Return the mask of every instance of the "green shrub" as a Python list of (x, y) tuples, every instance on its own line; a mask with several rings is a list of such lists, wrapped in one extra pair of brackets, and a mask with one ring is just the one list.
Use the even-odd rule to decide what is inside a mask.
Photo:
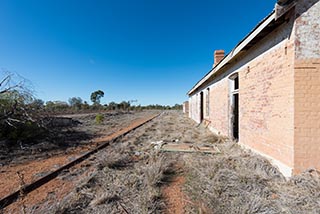
[(104, 118), (105, 117), (101, 114), (97, 114), (95, 118), (96, 125), (97, 124), (101, 124), (103, 122)]
[(15, 127), (4, 124), (0, 125), (0, 140), (7, 140), (14, 144), (17, 142), (21, 141), (25, 143), (33, 143), (38, 139), (44, 137), (46, 134), (46, 130), (38, 125), (37, 123), (29, 121), (28, 121), (24, 123), (15, 124), (17, 125)]

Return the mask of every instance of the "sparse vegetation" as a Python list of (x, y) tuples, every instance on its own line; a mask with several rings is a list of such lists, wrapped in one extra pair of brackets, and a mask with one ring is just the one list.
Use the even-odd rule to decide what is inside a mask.
[(104, 120), (104, 116), (101, 114), (97, 114), (95, 118), (96, 125), (97, 124), (101, 124)]
[(6, 141), (10, 141), (11, 144), (31, 140), (36, 137), (43, 134), (44, 130), (41, 124), (41, 120), (43, 115), (43, 111), (42, 107), (43, 101), (34, 98), (31, 91), (27, 85), (27, 81), (21, 77), (12, 73), (5, 73), (0, 83), (0, 140)]
[(194, 155), (190, 156), (185, 160), (188, 170), (186, 189), (187, 193), (197, 205), (190, 205), (189, 213), (198, 213), (199, 209), (206, 213), (266, 213), (270, 214), (275, 213), (320, 213), (320, 194), (314, 194), (314, 191), (320, 190), (320, 178), (318, 172), (309, 173), (307, 172), (301, 175), (292, 177), (288, 182), (281, 173), (264, 158), (243, 150), (236, 144), (231, 142), (218, 145), (222, 153), (214, 156)]
[(182, 110), (182, 105), (176, 104), (172, 106), (156, 105), (151, 105), (143, 106), (139, 105), (135, 106), (136, 105), (131, 105), (130, 101), (123, 101), (119, 103), (113, 101), (108, 104), (103, 105), (96, 103), (89, 105), (86, 101), (82, 101), (81, 97), (71, 97), (68, 102), (60, 101), (48, 101), (45, 105), (41, 104), (39, 106), (47, 112), (53, 114), (58, 114), (81, 113), (101, 112), (114, 111), (131, 111), (154, 110)]
[[(83, 164), (82, 167), (73, 169), (72, 173), (67, 173), (59, 178), (75, 184), (75, 189), (67, 191), (68, 195), (62, 199), (58, 193), (33, 206), (26, 206), (26, 213), (55, 213), (165, 213), (167, 208), (176, 204), (168, 204), (167, 200), (170, 195), (164, 194), (163, 189), (170, 189), (170, 183), (174, 180), (174, 176), (184, 176), (183, 182), (179, 184), (185, 196), (178, 199), (186, 202), (185, 213), (272, 213), (320, 213), (320, 176), (317, 171), (311, 170), (287, 180), (281, 175), (279, 171), (264, 158), (241, 149), (237, 144), (230, 142), (225, 138), (213, 135), (202, 125), (197, 125), (177, 111), (167, 111), (158, 118), (115, 142)], [(220, 151), (213, 154), (191, 153), (162, 153), (155, 149), (153, 142), (160, 141), (167, 144), (172, 143), (176, 144), (183, 143), (192, 146), (207, 146)], [(84, 127), (93, 126), (101, 129), (101, 125), (97, 126), (94, 121), (96, 114), (88, 114), (91, 123), (85, 123)], [(115, 120), (120, 124), (129, 119), (125, 117)], [(131, 113), (122, 112), (123, 115), (131, 116)], [(146, 114), (138, 112), (134, 114)]]
[(81, 98), (79, 97), (73, 97), (68, 99), (69, 103), (69, 104), (71, 107), (72, 108), (75, 110), (80, 110), (82, 108), (83, 104), (83, 102)]
[(128, 153), (128, 145), (126, 142), (123, 144), (116, 144), (107, 151), (102, 152), (98, 155), (97, 166), (98, 170), (89, 177), (80, 181), (78, 187), (70, 194), (58, 205), (51, 207), (52, 213), (125, 213), (139, 213), (143, 214), (152, 213), (163, 213), (165, 206), (161, 193), (161, 188), (166, 171), (170, 168), (171, 160), (169, 160), (162, 155), (151, 150), (145, 152), (138, 160)]

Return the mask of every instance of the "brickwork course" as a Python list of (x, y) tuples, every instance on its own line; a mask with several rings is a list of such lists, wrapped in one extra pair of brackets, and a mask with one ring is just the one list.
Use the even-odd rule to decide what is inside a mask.
[[(287, 176), (307, 170), (311, 168), (320, 170), (320, 15), (320, 5), (319, 0), (291, 0), (283, 1), (279, 0), (276, 4), (274, 11), (257, 25), (255, 29), (227, 55), (223, 58), (223, 51), (219, 50), (214, 55), (215, 60), (213, 68), (188, 92), (189, 98), (189, 117), (199, 123), (205, 121), (211, 131), (236, 139), (242, 146), (267, 157)], [(240, 88), (235, 88), (235, 80)]]

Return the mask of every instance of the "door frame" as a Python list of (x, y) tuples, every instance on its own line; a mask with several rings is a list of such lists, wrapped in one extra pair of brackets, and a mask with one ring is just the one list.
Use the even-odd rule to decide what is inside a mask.
[(200, 120), (200, 124), (203, 120), (204, 118), (204, 94), (202, 90), (200, 93), (200, 110), (199, 114), (200, 118), (199, 116)]
[(229, 114), (228, 112), (229, 118), (229, 136), (234, 140), (238, 141), (239, 139), (239, 132), (240, 128), (239, 123), (240, 125), (239, 114), (239, 78), (238, 73), (235, 73), (229, 76)]

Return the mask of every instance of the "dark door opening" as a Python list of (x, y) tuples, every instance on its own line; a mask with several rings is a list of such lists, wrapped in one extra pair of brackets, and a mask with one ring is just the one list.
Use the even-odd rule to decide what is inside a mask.
[(204, 103), (203, 92), (201, 92), (200, 95), (200, 122), (202, 122), (204, 118)]
[(239, 94), (233, 94), (233, 103), (232, 120), (232, 132), (234, 140), (239, 138)]
[(230, 120), (230, 131), (229, 133), (231, 137), (235, 140), (238, 140), (239, 138), (239, 78), (237, 73), (235, 74), (233, 74), (230, 78)]

